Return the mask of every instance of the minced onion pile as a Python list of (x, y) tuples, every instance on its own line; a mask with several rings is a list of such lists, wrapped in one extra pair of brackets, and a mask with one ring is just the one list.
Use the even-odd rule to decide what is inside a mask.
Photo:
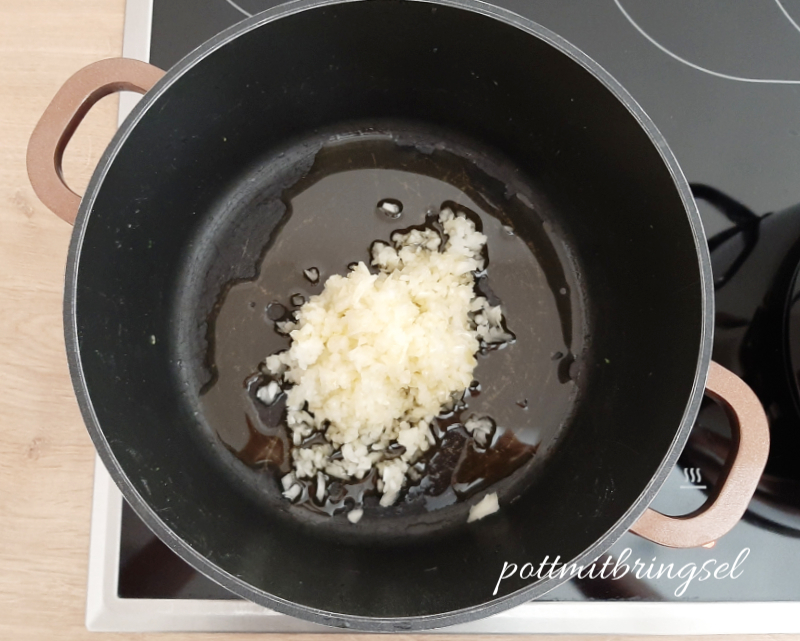
[[(292, 472), (281, 479), (285, 496), (294, 501), (302, 492), (298, 479), (316, 480), (316, 499), (323, 502), (329, 480), (361, 480), (375, 467), (381, 506), (393, 505), (407, 480), (417, 481), (424, 470), (423, 454), (436, 444), (429, 425), (436, 416), (452, 409), (472, 382), (480, 345), (503, 343), (511, 338), (504, 329), (502, 310), (475, 292), (475, 274), (485, 269), (484, 250), (487, 239), (470, 219), (445, 207), (437, 218), (443, 234), (430, 227), (392, 234), (390, 243), (374, 243), (371, 262), (378, 272), (373, 274), (362, 261), (345, 276), (333, 275), (325, 283), (322, 293), (309, 299), (295, 313), (293, 320), (281, 322), (278, 329), (292, 337), (290, 349), (267, 357), (265, 369), (274, 379), (258, 392), (260, 400), (271, 404), (282, 393), (286, 393), (287, 425), (292, 437)], [(465, 426), (479, 442), (489, 421), (469, 420)], [(304, 445), (316, 433), (324, 435), (324, 442)], [(355, 509), (347, 516), (355, 523), (363, 511)]]

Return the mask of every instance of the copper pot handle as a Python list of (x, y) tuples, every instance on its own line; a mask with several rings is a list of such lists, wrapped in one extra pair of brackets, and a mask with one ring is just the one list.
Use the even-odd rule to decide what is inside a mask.
[(711, 362), (706, 387), (706, 394), (718, 402), (726, 411), (732, 427), (731, 451), (713, 493), (705, 504), (689, 515), (677, 517), (667, 516), (649, 508), (630, 529), (634, 533), (659, 544), (675, 548), (687, 548), (711, 544), (732, 529), (743, 515), (754, 493), (765, 466), (769, 450), (769, 432), (767, 419), (760, 403), (753, 391), (736, 375), (715, 362)]
[(32, 134), (27, 149), (27, 169), (30, 181), (36, 194), (47, 207), (66, 222), (73, 224), (77, 215), (81, 198), (65, 184), (62, 169), (63, 153), (77, 127), (94, 104), (107, 95), (119, 91), (147, 92), (166, 73), (159, 68), (137, 60), (121, 58), (111, 58), (92, 63), (80, 70), (68, 79), (57, 93), (41, 117)]

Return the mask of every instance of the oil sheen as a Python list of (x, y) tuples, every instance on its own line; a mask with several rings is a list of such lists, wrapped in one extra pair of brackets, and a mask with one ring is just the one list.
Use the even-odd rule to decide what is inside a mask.
[[(435, 420), (436, 445), (427, 455), (424, 473), (397, 502), (422, 505), (432, 511), (459, 502), (529, 468), (539, 449), (553, 440), (569, 417), (579, 389), (574, 361), (584, 348), (579, 281), (566, 244), (541, 213), (545, 206), (514, 166), (502, 159), (459, 142), (449, 143), (407, 128), (391, 130), (362, 129), (338, 135), (321, 145), (307, 174), (281, 195), (287, 211), (271, 238), (251, 239), (267, 247), (256, 278), (224, 287), (208, 325), (214, 376), (201, 395), (204, 413), (223, 443), (247, 465), (278, 477), (290, 471), (290, 443), (283, 426), (285, 409), (281, 398), (268, 408), (254, 394), (265, 379), (258, 369), (268, 355), (289, 347), (289, 339), (275, 330), (275, 321), (284, 318), (321, 290), (328, 276), (346, 273), (351, 263), (369, 260), (369, 249), (376, 240), (388, 240), (394, 231), (424, 224), (445, 205), (467, 213), (487, 236), (487, 272), (476, 280), (476, 288), (494, 304), (502, 304), (507, 327), (517, 337), (511, 344), (479, 354), (473, 383), (456, 410)], [(325, 502), (317, 502), (310, 482), (297, 506), (330, 515), (362, 503), (368, 510), (377, 509), (374, 473), (355, 483), (332, 482)], [(472, 413), (490, 416), (495, 424), (489, 447), (480, 447), (463, 428), (463, 420)]]

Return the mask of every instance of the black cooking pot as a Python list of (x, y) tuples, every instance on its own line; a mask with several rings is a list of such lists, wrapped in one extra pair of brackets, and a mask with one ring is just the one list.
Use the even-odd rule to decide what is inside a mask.
[[(380, 631), (423, 629), (474, 620), (538, 597), (570, 576), (531, 577), (522, 566), (557, 559), (582, 565), (596, 558), (629, 528), (666, 545), (691, 546), (714, 541), (741, 518), (769, 449), (765, 419), (756, 398), (737, 378), (710, 362), (712, 305), (709, 255), (690, 190), (664, 140), (633, 99), (597, 64), (554, 34), (512, 13), (470, 0), (338, 2), (298, 1), (253, 17), (208, 42), (166, 73), (135, 61), (113, 60), (90, 66), (68, 81), (45, 113), (31, 140), (27, 164), (37, 195), (60, 216), (75, 223), (67, 269), (64, 319), (71, 374), (88, 429), (109, 471), (136, 512), (182, 558), (233, 592), (273, 609), (329, 625)], [(225, 446), (200, 394), (214, 382), (220, 339), (211, 326), (227, 291), (258, 276), (259, 267), (279, 246), (288, 215), (285, 193), (313, 173), (316, 160), (332, 143), (356, 132), (392, 130), (395, 122), (412, 140), (394, 139), (399, 150), (413, 147), (428, 159), (403, 170), (421, 175), (447, 151), (477, 167), (462, 171), (473, 201), (509, 214), (511, 225), (544, 263), (543, 246), (572, 277), (570, 288), (536, 290), (539, 301), (568, 300), (576, 320), (560, 335), (575, 361), (551, 365), (575, 391), (568, 413), (554, 418), (545, 412), (549, 377), (533, 380), (528, 423), (541, 432), (538, 454), (509, 480), (498, 483), (500, 513), (467, 525), (465, 510), (480, 497), (428, 513), (369, 510), (356, 528), (340, 516), (311, 519), (280, 498), (273, 475), (248, 469)], [(728, 407), (739, 442), (724, 482), (698, 514), (672, 519), (646, 509), (680, 454), (705, 390)], [(61, 181), (61, 154), (82, 115), (103, 95), (121, 89), (148, 91), (110, 143), (81, 202)], [(309, 237), (344, 243), (364, 225), (356, 211), (332, 209)], [(528, 283), (546, 282), (532, 270), (512, 274), (521, 298)], [(267, 355), (256, 351), (242, 355), (241, 378)], [(517, 328), (539, 328), (535, 317), (513, 319)], [(552, 303), (562, 321), (566, 302)], [(527, 375), (518, 367), (508, 381)], [(265, 277), (279, 281), (277, 267)]]

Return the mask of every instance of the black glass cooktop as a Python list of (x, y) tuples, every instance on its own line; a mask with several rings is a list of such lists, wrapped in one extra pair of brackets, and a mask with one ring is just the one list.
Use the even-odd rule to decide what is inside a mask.
[[(715, 359), (744, 377), (763, 401), (770, 419), (773, 445), (769, 465), (747, 513), (735, 529), (709, 549), (670, 550), (627, 534), (610, 550), (611, 558), (603, 573), (604, 554), (590, 576), (572, 579), (547, 595), (546, 600), (736, 601), (800, 601), (800, 397), (796, 389), (799, 337), (797, 267), (800, 258), (800, 115), (800, 0), (498, 0), (494, 3), (535, 20), (578, 46), (613, 74), (641, 104), (668, 140), (693, 188), (712, 251), (716, 293)], [(237, 598), (182, 563), (124, 506), (118, 595), (128, 598)], [(251, 14), (280, 4), (269, 0), (154, 0), (151, 62), (166, 69), (206, 39)], [(688, 513), (705, 502), (724, 463), (730, 435), (720, 409), (706, 403), (686, 449), (652, 507), (672, 515)]]

